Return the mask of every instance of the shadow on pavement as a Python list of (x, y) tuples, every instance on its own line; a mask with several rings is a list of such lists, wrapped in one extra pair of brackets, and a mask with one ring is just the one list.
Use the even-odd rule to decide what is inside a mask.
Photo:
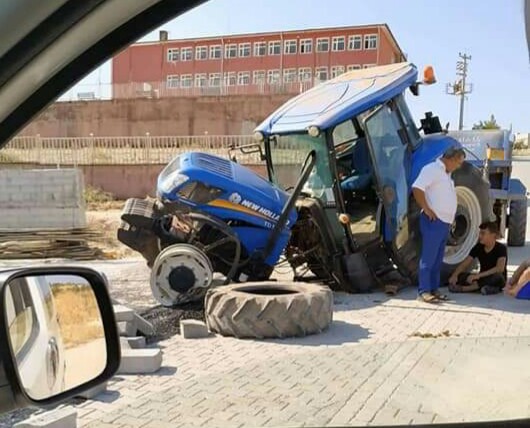
[(326, 331), (319, 334), (298, 338), (274, 339), (265, 340), (265, 342), (274, 343), (285, 345), (312, 346), (341, 345), (349, 343), (356, 343), (363, 339), (370, 337), (370, 331), (367, 329), (358, 325), (336, 320), (332, 322), (331, 326)]

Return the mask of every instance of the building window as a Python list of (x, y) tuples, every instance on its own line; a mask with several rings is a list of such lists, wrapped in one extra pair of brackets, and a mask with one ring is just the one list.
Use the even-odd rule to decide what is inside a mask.
[(239, 57), (250, 57), (251, 55), (251, 47), (250, 43), (241, 43), (243, 44), (239, 44)]
[(345, 69), (345, 67), (343, 66), (335, 66), (331, 67), (331, 78), (334, 78), (344, 73)]
[(280, 79), (280, 70), (275, 69), (273, 70), (268, 70), (267, 73), (267, 81), (270, 85), (271, 84), (279, 83)]
[(339, 51), (344, 51), (345, 49), (345, 37), (343, 36), (332, 37), (332, 51), (336, 52)]
[(351, 64), (353, 65), (348, 65), (347, 68), (348, 73), (350, 71), (357, 70), (361, 69), (361, 65), (357, 64)]
[(368, 50), (372, 50), (377, 49), (378, 41), (378, 35), (376, 34), (372, 34), (368, 35), (364, 35), (364, 49)]
[(308, 54), (312, 53), (312, 49), (313, 43), (312, 39), (304, 39), (300, 41), (300, 53), (303, 54)]
[(192, 56), (192, 48), (190, 47), (186, 47), (181, 49), (181, 61), (191, 61), (193, 57)]
[(281, 42), (279, 41), (273, 41), (268, 43), (268, 55), (280, 55), (281, 53)]
[(193, 86), (193, 79), (191, 74), (185, 74), (187, 75), (182, 75), (180, 79), (180, 87), (183, 88), (189, 88)]
[(212, 87), (219, 87), (221, 83), (221, 74), (219, 73), (210, 73), (209, 76), (209, 86)]
[(297, 40), (286, 40), (284, 43), (284, 54), (289, 55), (293, 55), (297, 53)]
[(321, 81), (325, 81), (328, 80), (328, 68), (326, 67), (317, 67), (315, 70), (315, 78)]
[(253, 72), (253, 84), (261, 84), (265, 83), (266, 76), (266, 72), (263, 70), (257, 70)]
[(195, 52), (195, 59), (198, 60), (207, 60), (208, 58), (208, 50), (207, 46), (197, 46)]
[(177, 48), (171, 48), (167, 50), (167, 61), (170, 62), (175, 62), (179, 60), (179, 49)]
[(376, 64), (364, 64), (363, 67), (365, 69), (371, 68), (376, 66)]
[(221, 57), (222, 48), (220, 45), (216, 45), (214, 46), (210, 46), (210, 59), (221, 59), (222, 55)]
[(225, 46), (225, 58), (236, 58), (237, 56), (237, 44), (230, 44)]
[(228, 72), (224, 74), (224, 85), (227, 86), (233, 86), (237, 84), (237, 76), (235, 72)]
[(207, 75), (203, 73), (204, 74), (196, 74), (195, 77), (195, 87), (206, 87), (207, 85)]
[(254, 56), (265, 56), (266, 54), (266, 42), (255, 42), (254, 45)]
[(298, 77), (299, 81), (304, 82), (311, 81), (312, 77), (312, 69), (310, 68), (299, 68), (298, 73)]
[(316, 44), (316, 51), (319, 52), (328, 52), (329, 50), (329, 38), (318, 38)]
[(240, 85), (249, 85), (250, 83), (250, 72), (246, 71), (242, 72), (240, 72), (238, 73), (237, 84)]
[(285, 83), (288, 83), (295, 82), (297, 78), (297, 70), (295, 69), (285, 69), (283, 72), (283, 78)]
[(169, 88), (178, 88), (179, 86), (179, 76), (177, 75), (168, 75), (166, 78), (166, 86)]
[(353, 36), (349, 36), (348, 43), (348, 50), (361, 50), (362, 48), (362, 36), (358, 35), (351, 35)]

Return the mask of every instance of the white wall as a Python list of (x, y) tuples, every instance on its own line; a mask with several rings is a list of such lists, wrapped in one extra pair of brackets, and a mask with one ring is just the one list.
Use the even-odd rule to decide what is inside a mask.
[(83, 194), (84, 186), (82, 171), (75, 169), (45, 169), (39, 170), (5, 169), (0, 171), (0, 230), (55, 229), (69, 229), (87, 227)]

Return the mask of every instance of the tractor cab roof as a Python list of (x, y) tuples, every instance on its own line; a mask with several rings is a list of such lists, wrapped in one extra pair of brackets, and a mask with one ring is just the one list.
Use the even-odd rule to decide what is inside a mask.
[(398, 95), (417, 82), (417, 69), (413, 64), (406, 62), (351, 71), (341, 75), (293, 98), (278, 109), (255, 129), (265, 135), (303, 132), (313, 125), (321, 129), (327, 129), (380, 104)]

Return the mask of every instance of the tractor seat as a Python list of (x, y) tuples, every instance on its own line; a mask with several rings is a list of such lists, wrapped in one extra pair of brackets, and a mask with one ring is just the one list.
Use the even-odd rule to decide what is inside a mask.
[(357, 141), (352, 153), (352, 173), (345, 179), (341, 183), (341, 190), (358, 191), (367, 190), (370, 186), (372, 182), (372, 160), (371, 162), (369, 151), (366, 140), (363, 138)]

